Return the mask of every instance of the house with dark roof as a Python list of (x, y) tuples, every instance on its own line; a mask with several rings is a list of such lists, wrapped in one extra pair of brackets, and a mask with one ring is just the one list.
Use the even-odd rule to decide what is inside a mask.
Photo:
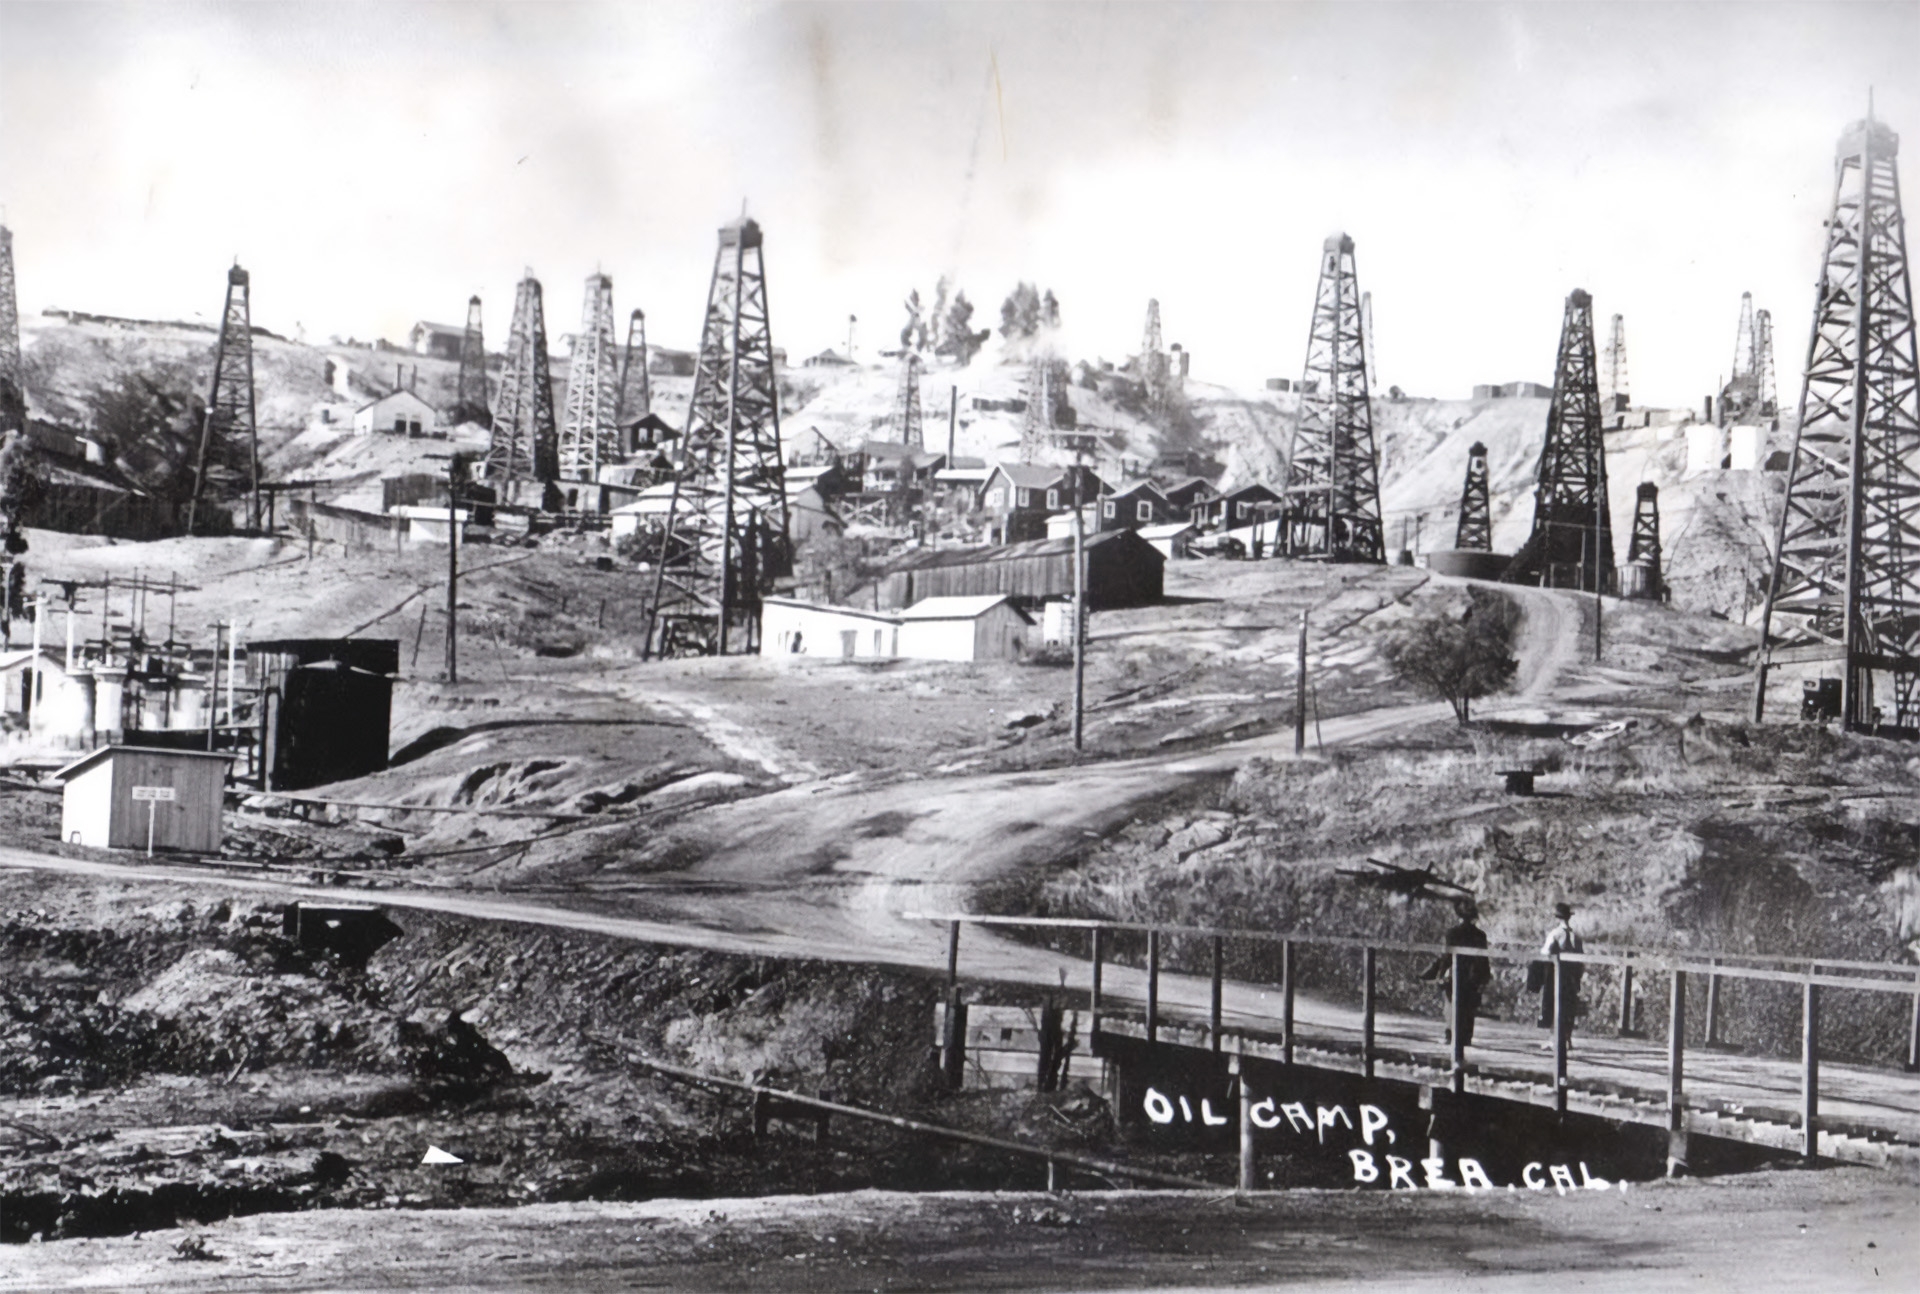
[(1172, 513), (1167, 499), (1153, 482), (1143, 480), (1125, 484), (1099, 499), (1097, 525), (1098, 530), (1136, 529), (1143, 526), (1154, 525), (1172, 519)]
[(1019, 463), (996, 464), (982, 488), (982, 508), (990, 515), (995, 532), (1003, 543), (1016, 543), (1044, 537), (1048, 514), (1073, 507), (1076, 477), (1082, 501), (1093, 501), (1104, 492), (1103, 482), (1083, 464), (1070, 467)]
[(1280, 495), (1265, 485), (1252, 483), (1220, 495), (1205, 504), (1205, 521), (1219, 530), (1227, 530), (1249, 525), (1276, 515), (1281, 503)]
[(1217, 493), (1211, 484), (1202, 477), (1188, 476), (1160, 488), (1174, 518), (1199, 520), (1196, 514), (1203, 511), (1206, 504), (1216, 497)]

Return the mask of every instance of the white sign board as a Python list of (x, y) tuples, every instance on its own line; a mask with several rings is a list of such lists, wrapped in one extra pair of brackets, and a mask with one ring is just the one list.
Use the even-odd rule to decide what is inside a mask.
[(136, 801), (175, 801), (175, 788), (168, 786), (133, 786), (132, 791), (132, 798)]

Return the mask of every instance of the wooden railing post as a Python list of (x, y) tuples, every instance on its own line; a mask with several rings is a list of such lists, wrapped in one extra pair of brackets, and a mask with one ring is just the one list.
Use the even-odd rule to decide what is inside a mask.
[(1376, 950), (1370, 946), (1363, 948), (1362, 1042), (1361, 1047), (1362, 1072), (1365, 1077), (1373, 1078), (1375, 1070), (1374, 1052), (1376, 1009)]
[(1803, 1154), (1809, 1161), (1818, 1157), (1818, 1078), (1819, 1055), (1817, 1036), (1818, 1026), (1819, 986), (1810, 977), (1804, 987), (1803, 1012), (1803, 1125), (1805, 1140)]
[(947, 958), (947, 986), (950, 996), (957, 985), (958, 978), (957, 973), (961, 923), (957, 920), (949, 923)]
[[(1720, 1035), (1720, 977), (1716, 974), (1710, 974), (1708, 980), (1706, 1010), (1706, 1030), (1703, 1045), (1710, 1048), (1723, 1045)], [(1721, 959), (1715, 957), (1711, 962), (1715, 966), (1721, 965)]]
[(1464, 1038), (1466, 1018), (1464, 992), (1464, 970), (1467, 958), (1457, 951), (1451, 954), (1451, 992), (1449, 1002), (1450, 1025), (1449, 1029), (1450, 1049), (1450, 1089), (1456, 1093), (1465, 1093), (1465, 1045)]
[(1157, 1041), (1159, 973), (1161, 950), (1160, 932), (1155, 929), (1148, 932), (1148, 973), (1146, 1019), (1146, 1040), (1150, 1043)]
[(1910, 1072), (1920, 1071), (1920, 975), (1917, 975), (1915, 992), (1913, 998), (1910, 1020), (1908, 1052), (1905, 1068)]
[(1294, 943), (1290, 938), (1282, 942), (1281, 976), (1282, 980), (1282, 1058), (1284, 1064), (1290, 1065), (1294, 1064), (1295, 1040), (1295, 982)]
[(941, 1061), (943, 1074), (948, 1090), (959, 1091), (964, 1086), (967, 1008), (962, 999), (961, 991), (956, 984), (948, 995)]
[(1553, 1057), (1554, 1111), (1564, 1116), (1567, 1106), (1567, 1032), (1573, 1022), (1567, 1017), (1568, 1007), (1564, 990), (1564, 964), (1557, 948), (1552, 957), (1553, 979)]
[(1676, 1133), (1684, 1130), (1683, 1076), (1684, 1070), (1684, 1043), (1686, 1027), (1686, 971), (1676, 969), (1671, 972), (1670, 1017), (1668, 1052), (1668, 1129)]
[(1091, 931), (1091, 984), (1089, 1008), (1090, 1021), (1089, 1028), (1090, 1033), (1099, 1032), (1102, 990), (1104, 929), (1097, 926)]
[(1621, 985), (1621, 1001), (1617, 1034), (1624, 1037), (1634, 1035), (1633, 1018), (1633, 997), (1634, 977), (1630, 954), (1624, 954), (1622, 960)]
[(1239, 1114), (1238, 1132), (1239, 1136), (1239, 1170), (1237, 1186), (1240, 1193), (1251, 1192), (1255, 1187), (1255, 1172), (1254, 1127), (1251, 1116), (1252, 1098), (1247, 1082), (1244, 1052), (1238, 1050), (1231, 1061), (1231, 1072), (1237, 1085)]
[(1217, 1053), (1222, 1050), (1223, 966), (1223, 939), (1216, 935), (1212, 940), (1211, 994), (1210, 1007), (1210, 1036), (1211, 1050)]

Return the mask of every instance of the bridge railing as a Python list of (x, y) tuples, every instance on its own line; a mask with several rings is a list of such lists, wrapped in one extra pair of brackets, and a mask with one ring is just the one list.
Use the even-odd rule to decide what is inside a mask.
[[(1091, 974), (1088, 1007), (1092, 1030), (1097, 1032), (1105, 1000), (1104, 972), (1118, 934), (1145, 936), (1145, 1036), (1150, 1043), (1158, 1038), (1163, 1015), (1160, 992), (1165, 946), (1170, 938), (1206, 940), (1211, 954), (1208, 1035), (1212, 1049), (1222, 1050), (1226, 951), (1229, 942), (1270, 945), (1278, 952), (1279, 1034), (1282, 1062), (1294, 1064), (1296, 1042), (1297, 952), (1304, 947), (1358, 951), (1359, 1051), (1362, 1073), (1373, 1076), (1378, 1058), (1378, 970), (1381, 953), (1451, 959), (1447, 1011), (1450, 1087), (1464, 1092), (1467, 1069), (1463, 962), (1470, 957), (1515, 964), (1544, 963), (1543, 1008), (1551, 1013), (1554, 1109), (1567, 1110), (1569, 1050), (1575, 1000), (1567, 988), (1572, 967), (1616, 969), (1621, 983), (1621, 1035), (1631, 1035), (1634, 976), (1666, 974), (1669, 994), (1666, 1081), (1668, 1127), (1683, 1130), (1688, 976), (1705, 977), (1708, 984), (1706, 1046), (1718, 1045), (1719, 983), (1725, 979), (1798, 986), (1800, 990), (1801, 1073), (1798, 1094), (1805, 1155), (1815, 1157), (1818, 1149), (1821, 990), (1825, 989), (1892, 994), (1911, 998), (1905, 1070), (1920, 1071), (1920, 965), (1795, 956), (1721, 953), (1696, 954), (1645, 946), (1605, 945), (1586, 951), (1545, 956), (1538, 947), (1507, 944), (1469, 950), (1444, 944), (1310, 933), (1092, 919), (909, 913), (907, 918), (947, 925), (948, 1030), (965, 1028), (959, 993), (959, 954), (962, 926), (1086, 933)], [(960, 1050), (957, 1035), (942, 1050), (951, 1060)]]

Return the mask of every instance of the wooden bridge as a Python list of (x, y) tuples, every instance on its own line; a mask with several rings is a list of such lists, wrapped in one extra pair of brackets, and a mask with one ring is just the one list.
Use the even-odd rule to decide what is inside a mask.
[[(948, 997), (936, 1026), (950, 1083), (1018, 1067), (1031, 1074), (1086, 1076), (1084, 1054), (1099, 1054), (1102, 1035), (1379, 1079), (1666, 1130), (1673, 1163), (1684, 1164), (1689, 1133), (1875, 1166), (1920, 1167), (1920, 966), (1759, 955), (1694, 956), (1661, 949), (1613, 945), (1545, 960), (1535, 948), (1497, 947), (1470, 953), (1437, 945), (1293, 933), (1068, 919), (943, 915), (918, 918), (948, 925)], [(1546, 960), (1556, 983), (1577, 963), (1584, 968), (1583, 996), (1618, 989), (1621, 1018), (1603, 1023), (1587, 1015), (1568, 1046), (1563, 1030), (1480, 1017), (1470, 1048), (1447, 1019), (1379, 1009), (1377, 985), (1384, 960), (1454, 958), (1454, 984), (1462, 956), (1485, 955), (1496, 968)], [(1062, 988), (1085, 1006), (1049, 1012), (977, 1007), (968, 1023), (962, 931), (968, 924), (1083, 950), (1085, 977), (1062, 976)], [(1798, 1000), (1798, 1057), (1743, 1052), (1720, 1042), (1722, 985), (1731, 982), (1782, 986)], [(1822, 1057), (1822, 1004), (1856, 993), (1893, 999), (1879, 1008), (1904, 1015), (1904, 1052), (1876, 1065)], [(1296, 958), (1312, 948), (1324, 982), (1329, 957), (1350, 967), (1344, 1002), (1299, 991)], [(1279, 968), (1277, 984), (1227, 978), (1229, 958), (1260, 950)], [(1210, 975), (1169, 972), (1162, 964), (1174, 941), (1212, 963)], [(1664, 998), (1665, 1038), (1648, 1038), (1637, 1027), (1641, 1001)], [(1112, 952), (1121, 939), (1145, 950), (1140, 966), (1117, 963)], [(1460, 1005), (1449, 996), (1444, 1016)]]

